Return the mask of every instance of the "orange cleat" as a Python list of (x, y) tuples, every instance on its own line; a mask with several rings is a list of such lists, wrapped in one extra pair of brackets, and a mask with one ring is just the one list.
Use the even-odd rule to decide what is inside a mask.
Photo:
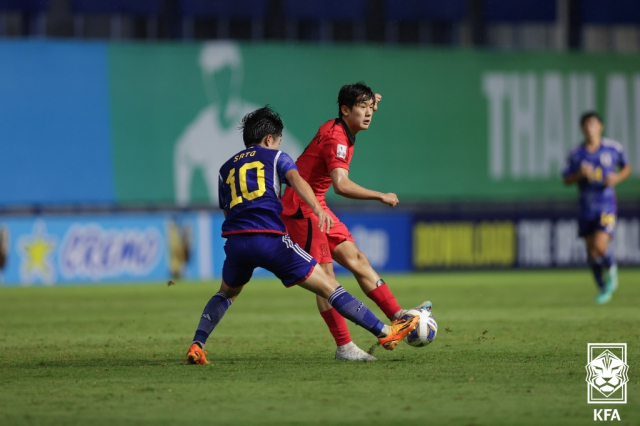
[(420, 319), (420, 315), (405, 315), (405, 319), (393, 321), (390, 326), (390, 331), (387, 336), (378, 339), (381, 345), (387, 350), (393, 350), (405, 336), (415, 329), (418, 324)]
[(186, 355), (187, 361), (190, 364), (196, 364), (200, 365), (209, 364), (206, 358), (207, 352), (201, 348), (197, 343), (193, 343), (190, 347)]

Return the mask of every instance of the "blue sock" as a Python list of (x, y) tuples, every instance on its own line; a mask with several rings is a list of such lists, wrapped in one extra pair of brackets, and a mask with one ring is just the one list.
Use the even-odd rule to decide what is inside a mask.
[(607, 250), (605, 254), (602, 257), (602, 261), (603, 267), (608, 270), (611, 266), (615, 264), (615, 262), (613, 254), (611, 250)]
[(366, 305), (354, 297), (341, 286), (338, 286), (334, 292), (329, 296), (328, 301), (333, 308), (344, 317), (367, 330), (378, 337), (383, 330), (384, 324), (370, 311)]
[(600, 291), (604, 291), (603, 270), (602, 261), (602, 257), (596, 258), (589, 258), (588, 261), (596, 282), (598, 287)]
[(209, 336), (224, 315), (226, 311), (232, 303), (231, 299), (221, 292), (217, 292), (210, 300), (205, 307), (196, 332), (193, 341), (199, 343), (203, 348)]

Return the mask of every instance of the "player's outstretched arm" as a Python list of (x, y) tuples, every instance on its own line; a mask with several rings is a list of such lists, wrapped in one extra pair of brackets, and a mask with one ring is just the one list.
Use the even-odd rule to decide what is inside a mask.
[(285, 175), (286, 178), (292, 188), (313, 211), (318, 217), (318, 224), (322, 232), (328, 232), (334, 224), (333, 218), (321, 207), (317, 200), (313, 191), (306, 181), (300, 176), (298, 171), (294, 169), (288, 171)]
[(346, 198), (352, 199), (369, 200), (376, 200), (393, 207), (397, 205), (399, 201), (395, 193), (382, 193), (364, 188), (349, 179), (349, 175), (347, 170), (342, 168), (334, 168), (330, 173), (335, 193)]
[(620, 171), (616, 173), (611, 173), (606, 176), (605, 181), (605, 185), (613, 187), (621, 182), (626, 179), (630, 175), (632, 170), (630, 164), (626, 164)]

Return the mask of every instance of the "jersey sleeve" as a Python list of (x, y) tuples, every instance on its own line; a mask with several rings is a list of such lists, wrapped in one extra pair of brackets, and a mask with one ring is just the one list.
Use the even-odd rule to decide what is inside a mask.
[(290, 186), (289, 182), (287, 181), (285, 176), (288, 171), (293, 170), (298, 170), (296, 164), (290, 156), (284, 152), (280, 152), (280, 154), (277, 160), (276, 166), (276, 170), (281, 182), (282, 182)]
[(621, 168), (624, 168), (628, 163), (628, 161), (625, 152), (621, 149), (617, 151), (617, 166)]
[(330, 138), (323, 142), (322, 153), (323, 158), (327, 167), (327, 171), (330, 172), (336, 168), (343, 168), (349, 171), (349, 164), (347, 159), (348, 151), (348, 146), (336, 139)]
[(570, 152), (568, 156), (562, 174), (563, 178), (573, 174), (577, 172), (580, 166), (579, 162), (576, 155), (574, 155), (574, 152)]
[(222, 175), (219, 174), (218, 195), (219, 208), (222, 209), (226, 209), (227, 207), (224, 197), (224, 189), (223, 184)]

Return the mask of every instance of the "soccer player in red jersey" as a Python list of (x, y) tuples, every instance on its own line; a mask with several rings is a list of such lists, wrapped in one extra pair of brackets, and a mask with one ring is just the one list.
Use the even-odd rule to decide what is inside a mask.
[(224, 163), (219, 172), (219, 206), (224, 212), (225, 220), (222, 225), (222, 236), (227, 239), (224, 248), (226, 255), (222, 272), (223, 279), (219, 292), (212, 297), (205, 307), (186, 357), (190, 364), (209, 364), (204, 347), (208, 338), (234, 301), (251, 278), (255, 268), (261, 267), (274, 273), (287, 288), (296, 285), (325, 297), (331, 306), (348, 318), (372, 333), (386, 350), (392, 350), (419, 323), (419, 316), (410, 316), (389, 326), (382, 323), (365, 305), (342, 288), (335, 279), (328, 277), (322, 268), (315, 268), (317, 262), (297, 245), (291, 241), (279, 216), (282, 207), (280, 201), (281, 183), (291, 185), (309, 207), (317, 213), (323, 229), (329, 230), (332, 220), (317, 203), (311, 188), (300, 176), (292, 159), (278, 148), (282, 138), (283, 124), (278, 114), (267, 106), (246, 115), (242, 121), (244, 149)]
[[(374, 301), (389, 319), (399, 320), (406, 311), (401, 308), (386, 284), (371, 266), (363, 252), (358, 249), (351, 234), (347, 228), (326, 205), (325, 194), (333, 184), (335, 193), (349, 199), (376, 200), (393, 207), (399, 203), (398, 197), (393, 193), (382, 193), (364, 188), (349, 179), (349, 167), (353, 154), (357, 133), (368, 128), (381, 97), (360, 81), (355, 84), (343, 86), (338, 95), (339, 117), (323, 124), (305, 150), (297, 159), (296, 164), (300, 174), (310, 185), (319, 203), (333, 217), (334, 223), (329, 234), (320, 232), (316, 216), (294, 191), (286, 188), (282, 199), (283, 209), (281, 216), (293, 241), (305, 249), (330, 276), (334, 276), (333, 259), (352, 273), (367, 296)], [(317, 298), (318, 308), (337, 344), (336, 359), (349, 360), (376, 360), (376, 358), (361, 350), (352, 342), (345, 319), (322, 298)], [(431, 310), (431, 302), (425, 302), (418, 308)]]

